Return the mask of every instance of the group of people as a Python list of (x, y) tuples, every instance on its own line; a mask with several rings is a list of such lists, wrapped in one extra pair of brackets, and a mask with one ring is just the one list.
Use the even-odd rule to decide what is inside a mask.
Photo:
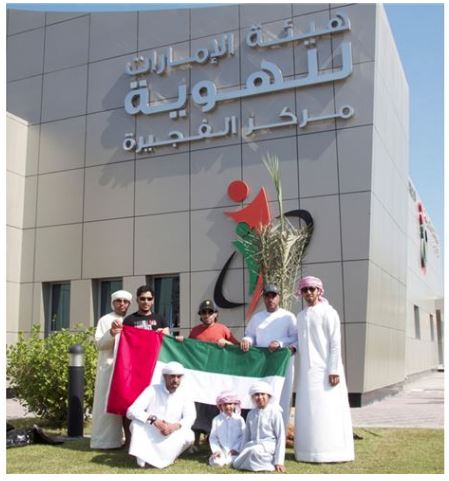
[[(253, 315), (245, 329), (245, 335), (239, 343), (227, 326), (218, 322), (218, 309), (213, 301), (205, 300), (200, 304), (198, 312), (201, 322), (191, 330), (189, 337), (205, 342), (213, 342), (224, 348), (228, 343), (238, 345), (246, 353), (252, 346), (263, 347), (271, 351), (288, 347), (292, 353), (279, 401), (274, 397), (270, 384), (260, 381), (249, 387), (249, 392), (255, 408), (246, 413), (240, 413), (240, 401), (233, 391), (222, 392), (217, 398), (215, 406), (196, 405), (191, 399), (183, 365), (176, 362), (167, 363), (162, 372), (163, 378), (161, 384), (148, 386), (128, 409), (125, 418), (105, 412), (107, 390), (112, 371), (115, 341), (124, 324), (170, 334), (164, 319), (152, 312), (154, 297), (151, 287), (141, 286), (137, 291), (138, 312), (124, 317), (133, 297), (126, 291), (116, 291), (111, 297), (113, 312), (101, 318), (98, 323), (95, 338), (99, 350), (92, 422), (91, 449), (112, 449), (122, 447), (122, 426), (125, 434), (125, 444), (141, 468), (150, 465), (160, 469), (169, 465), (185, 450), (197, 451), (201, 433), (207, 434), (211, 452), (208, 463), (213, 466), (232, 465), (235, 469), (284, 472), (285, 445), (290, 413), (292, 389), (296, 385), (294, 456), (298, 462), (344, 462), (354, 460), (354, 445), (347, 390), (341, 355), (340, 317), (323, 296), (324, 290), (321, 280), (308, 275), (298, 282), (298, 294), (302, 296), (306, 306), (296, 316), (280, 307), (280, 291), (276, 285), (271, 284), (264, 286), (263, 295), (265, 309)], [(294, 373), (294, 357), (298, 350), (299, 368)], [(183, 336), (176, 336), (179, 342), (183, 342)]]

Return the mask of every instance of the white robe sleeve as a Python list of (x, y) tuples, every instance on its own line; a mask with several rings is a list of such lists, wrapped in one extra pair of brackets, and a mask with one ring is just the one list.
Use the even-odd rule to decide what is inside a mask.
[(218, 437), (217, 433), (218, 429), (217, 417), (215, 417), (214, 419), (213, 417), (211, 429), (209, 437), (209, 443), (212, 454), (213, 453), (217, 451), (221, 450), (221, 448)]
[(114, 347), (115, 338), (111, 335), (110, 330), (113, 319), (110, 317), (102, 317), (98, 322), (95, 334), (95, 340), (98, 350), (112, 350)]
[[(247, 416), (247, 421), (241, 440), (240, 446), (238, 450), (240, 452), (241, 452), (246, 444), (251, 440), (251, 436), (250, 427), (248, 422), (248, 418)], [(251, 410), (248, 414), (249, 417), (251, 413)]]
[(281, 412), (280, 410), (275, 413), (273, 421), (273, 430), (277, 439), (273, 462), (274, 465), (283, 465), (285, 458), (285, 428)]
[(329, 337), (329, 357), (328, 374), (339, 374), (339, 364), (341, 344), (341, 339), (340, 320), (337, 312), (333, 308), (326, 314), (327, 326), (327, 333)]
[(256, 335), (256, 323), (254, 317), (255, 316), (252, 316), (245, 330), (245, 335), (242, 339), (243, 342), (243, 340), (247, 340), (251, 345), (255, 345)]
[(180, 421), (179, 420), (179, 424), (181, 424), (182, 428), (191, 428), (191, 427), (194, 423), (197, 415), (195, 405), (193, 401), (189, 399), (185, 399), (184, 402), (182, 412), (182, 417)]
[(241, 416), (239, 420), (238, 430), (236, 430), (236, 435), (235, 440), (231, 448), (231, 449), (235, 451), (240, 452), (242, 440), (245, 432), (245, 422), (244, 420)]
[(128, 409), (126, 415), (129, 419), (134, 420), (138, 420), (144, 423), (146, 422), (148, 418), (152, 413), (146, 411), (151, 402), (153, 401), (155, 394), (153, 386), (148, 386), (137, 398), (134, 402)]

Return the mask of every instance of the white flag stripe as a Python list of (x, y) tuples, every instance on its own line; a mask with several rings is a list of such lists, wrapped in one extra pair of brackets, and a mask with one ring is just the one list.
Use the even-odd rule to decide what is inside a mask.
[[(249, 389), (253, 382), (262, 380), (270, 384), (273, 390), (275, 400), (279, 402), (280, 396), (285, 378), (281, 376), (269, 376), (262, 378), (254, 378), (239, 376), (231, 374), (222, 374), (186, 369), (185, 377), (183, 380), (184, 387), (189, 391), (195, 401), (207, 404), (215, 405), (216, 398), (222, 391), (231, 390), (237, 394), (241, 402), (242, 409), (253, 409), (254, 405), (248, 393)], [(151, 384), (157, 384), (161, 382), (162, 378), (162, 368), (167, 364), (157, 360)]]

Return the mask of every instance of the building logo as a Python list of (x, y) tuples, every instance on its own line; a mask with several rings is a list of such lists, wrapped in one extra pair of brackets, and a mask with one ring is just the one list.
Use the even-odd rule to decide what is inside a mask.
[(427, 261), (427, 249), (428, 239), (426, 226), (427, 220), (425, 215), (423, 206), (421, 202), (417, 202), (418, 218), (419, 227), (420, 245), (420, 265), (423, 273), (426, 273)]
[[(225, 212), (228, 217), (237, 223), (235, 231), (239, 238), (232, 242), (236, 250), (230, 256), (223, 267), (217, 279), (214, 290), (214, 301), (219, 307), (227, 309), (236, 308), (245, 304), (241, 302), (234, 302), (227, 299), (224, 294), (224, 286), (227, 273), (237, 250), (242, 256), (248, 272), (248, 293), (251, 297), (245, 315), (246, 321), (250, 318), (255, 309), (263, 290), (263, 275), (255, 257), (256, 245), (252, 241), (254, 234), (270, 224), (272, 218), (265, 189), (263, 186), (252, 201), (247, 205), (237, 210)], [(235, 180), (229, 184), (227, 192), (230, 199), (236, 202), (242, 202), (246, 200), (250, 192), (250, 188), (246, 182), (239, 180)], [(305, 210), (299, 209), (286, 212), (284, 216), (300, 219), (312, 232), (313, 226), (313, 219), (310, 213)]]

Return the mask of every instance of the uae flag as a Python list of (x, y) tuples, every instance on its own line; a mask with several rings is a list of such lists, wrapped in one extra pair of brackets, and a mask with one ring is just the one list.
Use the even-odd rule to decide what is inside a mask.
[(285, 348), (270, 353), (266, 348), (251, 348), (246, 354), (237, 346), (228, 345), (223, 349), (213, 343), (202, 342), (194, 339), (186, 339), (182, 342), (176, 341), (173, 337), (152, 331), (124, 325), (118, 344), (107, 404), (107, 412), (124, 415), (127, 409), (148, 385), (162, 382), (161, 370), (168, 362), (175, 361), (180, 362), (187, 371), (182, 381), (192, 395), (194, 401), (214, 406), (218, 394), (225, 390), (233, 390), (238, 395), (244, 409), (252, 409), (253, 405), (248, 392), (249, 388), (254, 381), (261, 380), (268, 382), (273, 388), (274, 397), (279, 400), (289, 360), (291, 355), (289, 349)]

